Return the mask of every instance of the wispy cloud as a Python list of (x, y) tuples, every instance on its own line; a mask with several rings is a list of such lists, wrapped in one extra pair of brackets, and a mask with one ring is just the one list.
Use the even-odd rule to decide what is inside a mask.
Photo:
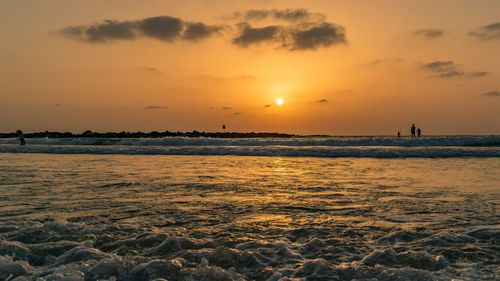
[(491, 74), (487, 71), (478, 71), (468, 72), (463, 70), (461, 65), (459, 65), (452, 61), (435, 61), (427, 63), (421, 64), (421, 68), (434, 74), (430, 77), (437, 78), (445, 78), (443, 79), (449, 78), (462, 77), (479, 78), (484, 77)]
[(134, 69), (138, 70), (151, 74), (163, 74), (164, 72), (158, 68), (152, 67), (142, 66), (144, 67), (135, 67)]
[(268, 104), (264, 105), (265, 108), (267, 108), (271, 107), (271, 104)]
[(316, 101), (318, 103), (326, 103), (330, 102), (326, 99), (321, 99)]
[(491, 40), (500, 39), (500, 22), (496, 22), (498, 23), (494, 23), (484, 26), (483, 26), (478, 29), (474, 31), (471, 31), (467, 34), (482, 40)]
[(440, 78), (450, 78), (462, 76), (465, 75), (463, 71), (459, 70), (459, 66), (452, 61), (434, 61), (432, 62), (423, 64), (421, 67), (426, 70), (435, 74), (431, 77)]
[(167, 106), (153, 105), (148, 105), (144, 107), (144, 109), (149, 110), (164, 110), (169, 108)]
[(424, 28), (425, 29), (420, 29), (413, 32), (413, 34), (418, 36), (422, 36), (429, 39), (435, 39), (443, 36), (444, 35), (444, 31), (440, 29), (436, 29)]
[(225, 106), (221, 108), (223, 109), (221, 110), (230, 110), (233, 108)]
[(372, 66), (376, 66), (384, 64), (391, 64), (400, 63), (404, 61), (402, 58), (398, 57), (389, 57), (387, 58), (382, 58), (374, 60), (366, 64), (367, 65)]
[(231, 114), (236, 115), (240, 115), (243, 113), (241, 112), (234, 112)]
[(468, 73), (468, 76), (475, 78), (477, 78), (487, 76), (491, 74), (490, 72), (484, 71), (476, 71)]
[(236, 19), (247, 21), (260, 21), (270, 19), (286, 21), (291, 22), (314, 21), (320, 21), (325, 19), (327, 17), (323, 14), (319, 13), (313, 13), (303, 8), (298, 9), (285, 9), (281, 10), (275, 9), (268, 10), (262, 9), (256, 9), (244, 11), (238, 11), (234, 12), (231, 18)]
[(500, 91), (489, 91), (491, 92), (486, 92), (482, 94), (483, 96), (490, 97), (500, 97)]

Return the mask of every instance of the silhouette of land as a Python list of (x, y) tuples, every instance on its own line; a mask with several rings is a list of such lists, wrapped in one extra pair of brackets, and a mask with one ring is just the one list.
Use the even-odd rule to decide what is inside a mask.
[[(173, 137), (182, 137), (197, 138), (201, 137), (220, 138), (286, 138), (297, 137), (300, 135), (272, 132), (202, 132), (198, 131), (184, 132), (172, 132), (168, 131), (160, 132), (156, 131), (148, 132), (124, 132), (126, 131), (118, 132), (106, 132), (102, 133), (88, 130), (82, 133), (62, 132), (43, 132), (25, 133), (24, 138), (46, 138), (44, 137), (53, 138), (150, 138)], [(0, 138), (17, 138), (17, 132), (13, 132), (11, 133), (0, 133)]]

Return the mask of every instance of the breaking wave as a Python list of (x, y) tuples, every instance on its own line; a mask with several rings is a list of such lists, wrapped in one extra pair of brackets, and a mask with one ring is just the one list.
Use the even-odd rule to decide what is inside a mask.
[(18, 146), (16, 138), (0, 139), (0, 152), (23, 153), (89, 154), (174, 155), (225, 155), (248, 156), (282, 156), (305, 157), (363, 157), (386, 158), (411, 158), (415, 157), (426, 158), (471, 157), (500, 157), (500, 136), (441, 136), (417, 139), (385, 137), (317, 137), (281, 138), (248, 138), (244, 139), (236, 138), (231, 139), (215, 138), (183, 138), (179, 137), (165, 138), (88, 138), (28, 139), (28, 145), (24, 147)]
[[(130, 146), (297, 146), (301, 147), (316, 146), (395, 146), (411, 147), (422, 146), (457, 146), (480, 147), (500, 147), (500, 136), (438, 136), (426, 137), (418, 139), (388, 137), (370, 136), (368, 137), (305, 137), (283, 138), (197, 138), (177, 137), (155, 138), (54, 138), (50, 139), (46, 138), (35, 138), (26, 140), (31, 144), (40, 145), (107, 145)], [(5, 139), (0, 139), (0, 145), (5, 144), (18, 144), (17, 140), (13, 138), (7, 138)]]

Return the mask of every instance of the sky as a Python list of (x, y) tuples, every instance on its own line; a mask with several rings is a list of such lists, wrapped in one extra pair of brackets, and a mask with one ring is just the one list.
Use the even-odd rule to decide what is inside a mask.
[[(81, 132), (88, 129), (94, 131), (221, 131), (224, 124), (228, 131), (251, 132), (280, 132), (300, 134), (361, 135), (394, 135), (399, 130), (406, 136), (412, 123), (421, 128), (424, 135), (469, 134), (500, 134), (500, 0), (465, 1), (461, 0), (379, 0), (340, 1), (334, 0), (281, 1), (273, 0), (189, 0), (183, 1), (133, 0), (45, 0), (7, 0), (0, 3), (0, 132), (25, 131), (60, 131)], [(276, 103), (278, 98), (283, 98), (283, 106)]]

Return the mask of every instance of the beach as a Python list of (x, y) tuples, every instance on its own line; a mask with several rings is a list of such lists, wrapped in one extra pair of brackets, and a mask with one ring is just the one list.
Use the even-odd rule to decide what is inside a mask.
[[(365, 280), (493, 280), (499, 278), (500, 192), (500, 158), (495, 156), (499, 149), (490, 143), (499, 137), (491, 137), (478, 144), (478, 139), (473, 139), (475, 145), (455, 139), (444, 145), (442, 139), (423, 147), (418, 145), (392, 146), (377, 140), (378, 146), (333, 145), (341, 142), (297, 145), (301, 140), (286, 140), (271, 145), (264, 140), (225, 140), (233, 143), (203, 145), (207, 151), (224, 151), (227, 155), (199, 155), (200, 142), (217, 142), (221, 140), (192, 139), (176, 145), (174, 140), (138, 140), (144, 143), (123, 144), (128, 140), (100, 140), (114, 144), (80, 143), (91, 140), (52, 140), (60, 144), (32, 144), (20, 149), (4, 139), (0, 147), (0, 241), (0, 280)], [(301, 151), (307, 156), (259, 155), (273, 151)], [(327, 154), (336, 149), (351, 153), (354, 157), (332, 157)], [(170, 152), (176, 149), (190, 155), (170, 155), (176, 153), (153, 153), (152, 148)], [(473, 156), (457, 157), (456, 151), (465, 151)], [(427, 157), (410, 156), (418, 150)], [(313, 155), (319, 150), (328, 152), (320, 157)], [(431, 152), (442, 153), (429, 158)], [(257, 156), (247, 156), (253, 150)]]

